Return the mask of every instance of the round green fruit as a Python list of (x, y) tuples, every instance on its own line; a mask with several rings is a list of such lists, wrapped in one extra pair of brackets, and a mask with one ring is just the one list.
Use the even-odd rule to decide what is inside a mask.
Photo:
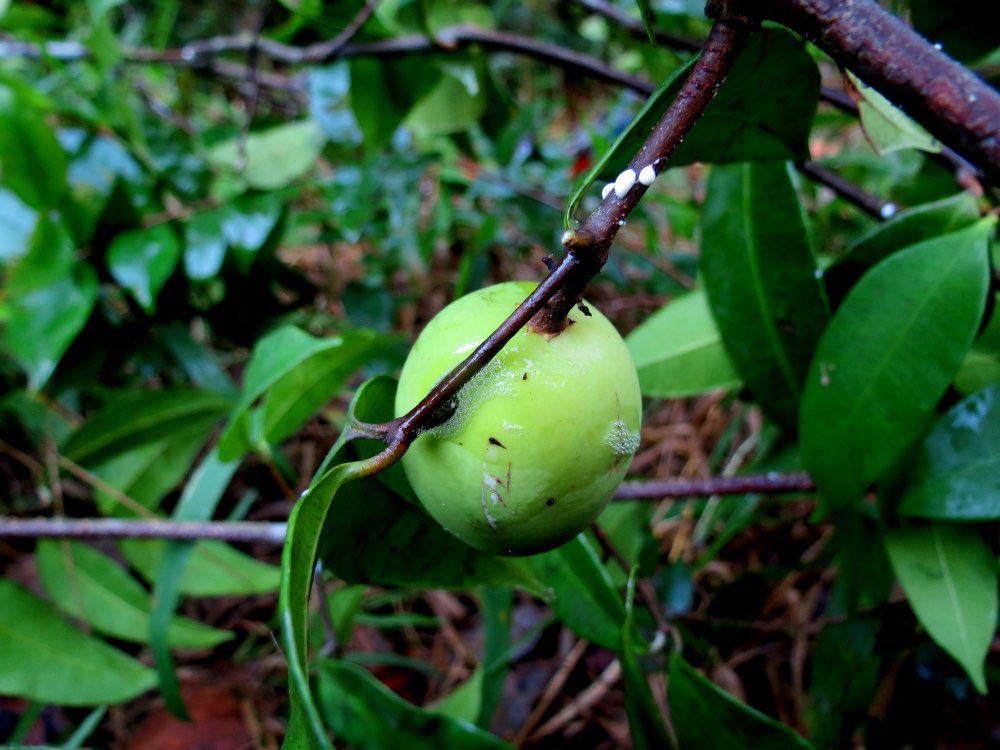
[[(419, 436), (401, 459), (407, 476), (424, 508), (446, 529), (469, 545), (495, 554), (522, 555), (548, 550), (572, 538), (597, 518), (626, 472), (639, 441), (641, 401), (637, 372), (624, 342), (608, 319), (592, 308), (591, 316), (572, 310), (569, 327), (553, 338), (523, 328), (487, 366), (457, 394), (457, 409), (449, 421)], [(509, 282), (486, 288), (456, 300), (432, 319), (418, 338), (402, 370), (395, 403), (395, 414), (405, 415), (446, 374), (497, 328), (536, 286), (529, 282)]]

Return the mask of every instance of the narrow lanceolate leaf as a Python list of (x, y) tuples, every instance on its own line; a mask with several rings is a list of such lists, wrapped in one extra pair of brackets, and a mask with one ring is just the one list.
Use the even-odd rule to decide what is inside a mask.
[(619, 656), (625, 688), (625, 699), (630, 731), (634, 750), (666, 750), (672, 744), (662, 716), (654, 698), (639, 658), (646, 650), (638, 634), (633, 611), (636, 568), (631, 571), (627, 584), (626, 616), (622, 626)]
[(979, 692), (986, 693), (984, 661), (996, 628), (998, 603), (996, 562), (990, 547), (975, 528), (942, 523), (934, 523), (926, 526), (893, 530), (886, 534), (885, 543), (893, 567), (918, 618), (933, 639), (963, 667)]
[(102, 641), (87, 635), (65, 622), (52, 607), (12, 582), (0, 579), (0, 694), (20, 696), (43, 702), (67, 705), (95, 705), (125, 701), (154, 686), (155, 677), (152, 671)]
[(97, 465), (115, 456), (164, 439), (166, 435), (187, 435), (191, 440), (199, 424), (206, 434), (213, 424), (219, 420), (233, 401), (230, 395), (179, 387), (167, 389), (117, 392), (109, 396), (107, 403), (64, 443), (61, 451), (71, 460), (87, 465)]
[(709, 302), (727, 350), (735, 368), (767, 414), (784, 427), (792, 428), (796, 423), (800, 395), (810, 361), (828, 316), (824, 294), (818, 281), (816, 263), (810, 247), (799, 202), (785, 163), (769, 162), (715, 167), (710, 177), (702, 221), (701, 266)]
[(750, 747), (756, 750), (809, 750), (812, 746), (794, 731), (735, 698), (700, 674), (676, 652), (671, 657), (669, 671), (668, 698), (673, 726), (680, 750), (745, 750)]
[[(36, 558), (41, 579), (46, 590), (59, 609), (72, 617), (82, 621), (98, 632), (126, 640), (142, 643), (149, 643), (150, 614), (152, 607), (149, 593), (119, 565), (92, 547), (78, 542), (62, 543), (44, 539), (38, 545)], [(212, 628), (184, 617), (176, 616), (170, 619), (168, 636), (171, 646), (178, 648), (209, 648), (231, 638), (233, 634)]]
[(726, 352), (703, 290), (698, 289), (672, 301), (648, 318), (625, 338), (636, 366), (643, 395), (662, 398), (675, 398), (696, 395), (711, 390), (737, 387), (741, 382)]
[(939, 419), (914, 459), (908, 463), (907, 478), (899, 509), (900, 514), (947, 520), (1000, 520), (1000, 386), (993, 385), (975, 393), (955, 406)]
[(833, 505), (847, 505), (860, 497), (871, 482), (877, 480), (923, 432), (935, 407), (966, 355), (981, 319), (988, 285), (987, 239), (994, 222), (987, 219), (958, 232), (928, 240), (888, 257), (866, 274), (845, 299), (822, 338), (809, 372), (802, 404), (800, 427), (802, 459), (826, 500)]

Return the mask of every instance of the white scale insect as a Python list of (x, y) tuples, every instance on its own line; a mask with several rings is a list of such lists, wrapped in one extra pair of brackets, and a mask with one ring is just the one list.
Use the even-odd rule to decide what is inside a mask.
[(607, 198), (613, 192), (618, 199), (624, 198), (625, 196), (637, 182), (647, 187), (653, 184), (657, 176), (655, 169), (652, 163), (642, 168), (637, 176), (635, 170), (630, 168), (625, 170), (619, 174), (614, 182), (606, 184), (602, 190), (602, 200)]

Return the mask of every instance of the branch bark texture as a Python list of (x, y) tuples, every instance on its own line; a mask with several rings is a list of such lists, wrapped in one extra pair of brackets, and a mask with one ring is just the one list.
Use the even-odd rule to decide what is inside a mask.
[(736, 12), (776, 21), (801, 33), (832, 57), (837, 63), (853, 72), (867, 84), (876, 89), (934, 135), (983, 170), (992, 183), (1000, 184), (1000, 94), (974, 74), (872, 0), (729, 0), (726, 12)]

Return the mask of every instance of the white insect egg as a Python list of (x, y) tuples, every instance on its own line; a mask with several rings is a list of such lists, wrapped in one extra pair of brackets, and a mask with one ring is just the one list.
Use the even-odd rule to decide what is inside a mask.
[(886, 202), (888, 203), (883, 204), (879, 211), (880, 216), (884, 219), (890, 218), (895, 215), (898, 210), (896, 204), (891, 202)]
[(607, 198), (610, 193), (615, 189), (615, 183), (607, 183), (602, 190), (602, 200)]
[(640, 172), (638, 176), (638, 181), (643, 185), (649, 187), (655, 180), (657, 175), (652, 165), (646, 165)]
[(632, 169), (626, 169), (618, 175), (613, 186), (616, 197), (620, 199), (624, 197), (634, 185), (636, 181), (636, 172)]

